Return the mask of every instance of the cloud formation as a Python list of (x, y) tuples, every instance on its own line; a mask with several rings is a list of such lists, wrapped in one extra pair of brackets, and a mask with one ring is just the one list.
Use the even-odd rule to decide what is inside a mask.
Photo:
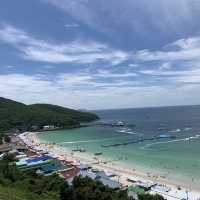
[[(200, 28), (198, 20), (200, 16), (200, 5), (198, 0), (142, 0), (138, 1), (128, 0), (121, 1), (117, 0), (40, 0), (33, 3), (40, 11), (29, 19), (24, 18), (24, 9), (28, 14), (33, 8), (27, 3), (13, 8), (13, 13), (15, 10), (16, 20), (10, 18), (9, 14), (1, 12), (4, 19), (0, 19), (0, 39), (2, 58), (0, 62), (0, 92), (3, 96), (28, 103), (41, 102), (52, 103), (79, 108), (112, 108), (152, 106), (183, 104), (197, 104), (199, 99), (200, 79)], [(38, 19), (44, 25), (40, 27), (38, 23)], [(49, 13), (48, 17), (44, 17), (44, 13)], [(9, 10), (9, 3), (4, 3), (7, 7)]]
[(131, 48), (138, 47), (148, 48), (151, 46), (158, 46), (163, 45), (166, 41), (169, 42), (181, 37), (190, 37), (192, 34), (199, 33), (200, 29), (197, 18), (200, 17), (200, 5), (198, 0), (143, 0), (139, 1), (127, 0), (122, 1), (114, 0), (72, 0), (43, 0), (43, 2), (47, 2), (52, 5), (60, 9), (77, 20), (109, 38), (113, 43), (122, 46), (125, 44)]
[[(151, 106), (174, 105), (174, 102), (179, 102), (179, 104), (184, 104), (189, 101), (192, 104), (197, 104), (200, 96), (199, 91), (199, 85), (184, 85), (180, 87), (158, 86), (145, 86), (129, 85), (120, 85), (120, 81), (118, 84), (106, 83), (101, 83), (106, 87), (101, 87), (100, 83), (98, 84), (91, 76), (77, 74), (72, 77), (68, 74), (62, 74), (52, 79), (40, 75), (30, 76), (32, 75), (12, 74), (9, 75), (0, 75), (0, 92), (2, 96), (27, 103), (43, 102), (44, 103), (52, 103), (75, 108), (80, 108), (99, 109), (128, 107), (133, 104), (136, 107), (141, 107), (145, 105)], [(90, 87), (84, 87), (84, 91), (80, 86), (82, 86), (89, 83)], [(186, 94), (186, 99), (181, 97)]]
[(84, 64), (91, 63), (104, 62), (112, 64), (118, 64), (126, 60), (127, 55), (123, 51), (117, 50), (111, 48), (105, 44), (103, 44), (93, 41), (79, 41), (79, 40), (66, 43), (64, 42), (61, 44), (56, 44), (56, 42), (52, 42), (45, 40), (37, 39), (31, 36), (31, 35), (24, 31), (7, 24), (5, 24), (0, 27), (0, 40), (13, 46), (20, 51), (21, 57), (27, 60), (43, 62), (56, 63), (71, 63)]
[(142, 61), (175, 61), (180, 60), (184, 61), (191, 60), (196, 60), (200, 61), (200, 37), (190, 37), (192, 38), (182, 39), (178, 40), (168, 45), (161, 50), (157, 51), (144, 50), (138, 51), (134, 57), (135, 57), (135, 59)]
[[(172, 43), (165, 46), (159, 51), (152, 51), (147, 49), (136, 51), (130, 52), (112, 48), (105, 44), (100, 43), (95, 41), (85, 41), (85, 42), (78, 40), (66, 43), (56, 44), (56, 42), (38, 39), (33, 37), (23, 30), (19, 29), (7, 24), (5, 24), (0, 27), (0, 40), (13, 46), (20, 51), (21, 56), (25, 59), (35, 61), (54, 63), (75, 63), (82, 64), (103, 62), (115, 65), (128, 61), (146, 62), (151, 61), (160, 61), (165, 62), (165, 66), (160, 66), (166, 69), (171, 64), (167, 61), (175, 61), (179, 60), (182, 61), (189, 60), (193, 61), (195, 60), (200, 61), (200, 37), (194, 37), (183, 39), (178, 40)], [(168, 62), (168, 66), (166, 66), (166, 62)], [(129, 64), (132, 65), (136, 64)]]
[[(5, 25), (0, 28), (0, 40), (18, 49), (22, 58), (35, 61), (54, 63), (63, 63), (68, 62), (84, 64), (89, 63), (97, 64), (100, 60), (109, 63), (109, 67), (105, 68), (101, 67), (94, 67), (83, 70), (83, 69), (76, 72), (57, 73), (52, 76), (38, 74), (30, 75), (16, 73), (0, 75), (0, 91), (3, 96), (28, 103), (39, 102), (51, 103), (53, 98), (55, 103), (65, 106), (92, 108), (129, 107), (132, 105), (139, 107), (145, 105), (150, 106), (172, 104), (175, 102), (182, 102), (181, 104), (193, 103), (197, 103), (195, 99), (190, 99), (188, 95), (195, 96), (198, 89), (200, 89), (200, 57), (200, 38), (196, 37), (178, 40), (165, 46), (158, 51), (146, 50), (131, 52), (119, 51), (97, 42), (91, 42), (84, 44), (79, 41), (75, 41), (59, 45), (54, 42), (45, 40), (37, 39), (24, 31), (9, 25)], [(44, 65), (45, 70), (56, 70), (55, 66), (49, 65)], [(129, 62), (124, 66), (112, 66), (120, 63), (124, 63)], [(182, 67), (176, 67), (177, 62), (183, 62)], [(157, 67), (149, 63), (156, 62)], [(183, 101), (180, 97), (188, 97)], [(6, 80), (10, 80), (8, 84)], [(177, 98), (176, 94), (180, 95)]]

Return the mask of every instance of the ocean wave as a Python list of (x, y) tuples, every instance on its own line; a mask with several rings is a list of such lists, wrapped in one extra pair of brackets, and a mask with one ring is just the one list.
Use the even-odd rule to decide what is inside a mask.
[(129, 134), (136, 135), (137, 133), (132, 131), (132, 129), (126, 128), (124, 129), (116, 130), (116, 132), (121, 133)]
[(183, 131), (189, 131), (193, 129), (189, 127), (186, 127), (186, 129), (185, 127)]
[(118, 139), (123, 137), (110, 137), (112, 138), (100, 139), (86, 140), (72, 141), (60, 142), (56, 144), (72, 144), (85, 143), (100, 142), (112, 140), (118, 138)]
[(199, 139), (200, 137), (200, 135), (197, 134), (197, 135), (184, 138), (180, 139), (173, 140), (160, 142), (156, 142), (144, 145), (145, 146), (141, 147), (141, 149), (146, 150), (147, 150), (151, 147), (155, 145), (161, 144), (174, 143), (184, 141), (188, 141), (194, 139)]
[(167, 132), (173, 133), (177, 133), (183, 131), (189, 131), (193, 129), (189, 127), (185, 127), (187, 128), (181, 129), (177, 128), (179, 129), (174, 129)]
[(176, 133), (181, 132), (181, 129), (175, 129), (168, 132), (172, 133)]

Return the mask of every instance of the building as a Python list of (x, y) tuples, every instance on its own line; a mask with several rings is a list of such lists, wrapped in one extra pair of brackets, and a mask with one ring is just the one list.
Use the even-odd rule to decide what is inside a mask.
[(83, 177), (88, 177), (94, 180), (96, 179), (97, 175), (94, 173), (90, 171), (81, 170), (78, 175), (82, 176)]
[(110, 179), (109, 175), (108, 177), (104, 171), (99, 171), (95, 173), (95, 172), (84, 170), (82, 170), (79, 172), (79, 176), (80, 175), (83, 177), (88, 177), (94, 180), (99, 181), (102, 183), (103, 183), (103, 185), (107, 186), (113, 189), (118, 189), (122, 187), (122, 185), (118, 182), (111, 179)]
[(44, 127), (43, 125), (43, 130), (51, 130), (55, 129), (55, 126), (53, 125), (45, 125)]
[(0, 147), (0, 153), (7, 153), (12, 150), (12, 145), (10, 144), (4, 143), (6, 144), (1, 144)]
[(22, 152), (26, 152), (28, 148), (24, 145), (19, 144), (15, 146), (15, 149), (18, 151)]
[(109, 178), (110, 177), (99, 177), (97, 176), (95, 180), (99, 181), (103, 183), (103, 185), (107, 186), (113, 189), (120, 189), (122, 186), (122, 184)]
[(146, 182), (138, 181), (134, 183), (136, 184), (135, 185), (145, 190), (146, 191), (152, 190), (151, 189), (152, 187), (158, 184), (156, 183), (150, 182)]
[(22, 159), (17, 162), (16, 161), (16, 165), (19, 169), (24, 171), (32, 169), (39, 169), (45, 166), (50, 166), (54, 165), (54, 161), (51, 157), (47, 156), (36, 156), (38, 157), (30, 158), (26, 158)]
[(83, 170), (87, 170), (91, 169), (91, 166), (83, 164), (81, 164), (77, 166), (79, 168), (77, 169)]

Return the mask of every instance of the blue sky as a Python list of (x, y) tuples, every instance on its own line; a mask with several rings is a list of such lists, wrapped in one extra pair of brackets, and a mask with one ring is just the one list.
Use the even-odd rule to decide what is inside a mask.
[(22, 0), (18, 1), (7, 0), (0, 3), (0, 95), (6, 97), (29, 104), (38, 102), (51, 103), (74, 108), (99, 109), (156, 106), (196, 104), (200, 104), (200, 28), (199, 24), (200, 12), (200, 0), (142, 0), (138, 1), (130, 0), (32, 0)]

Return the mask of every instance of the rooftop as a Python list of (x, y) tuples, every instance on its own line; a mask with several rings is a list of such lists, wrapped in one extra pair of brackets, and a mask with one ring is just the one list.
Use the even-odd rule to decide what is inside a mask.
[(101, 177), (96, 179), (97, 180), (98, 180), (104, 184), (104, 185), (109, 187), (113, 189), (118, 189), (122, 187), (121, 183), (118, 182), (110, 179), (111, 178)]

